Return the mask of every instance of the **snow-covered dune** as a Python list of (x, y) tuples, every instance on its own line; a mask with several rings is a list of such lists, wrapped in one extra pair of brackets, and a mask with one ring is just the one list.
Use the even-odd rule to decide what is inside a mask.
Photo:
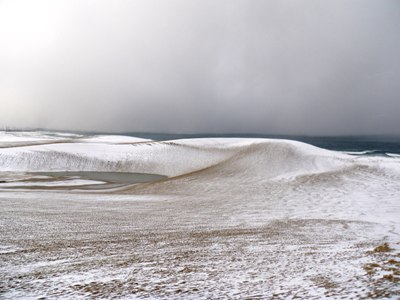
[[(0, 273), (5, 274), (5, 299), (37, 297), (45, 295), (69, 299), (84, 297), (98, 298), (146, 297), (153, 294), (155, 298), (194, 299), (222, 298), (289, 299), (300, 297), (305, 299), (346, 298), (366, 299), (381, 295), (399, 295), (398, 281), (398, 260), (400, 223), (400, 159), (396, 157), (357, 156), (321, 149), (301, 142), (273, 139), (208, 138), (176, 140), (160, 142), (121, 136), (82, 136), (47, 133), (7, 133), (0, 136), (0, 255)], [(93, 172), (143, 173), (166, 175), (153, 181), (115, 183), (110, 180), (80, 177), (81, 171)], [(58, 171), (74, 171), (73, 176), (52, 176)]]
[(230, 173), (248, 171), (254, 176), (265, 178), (281, 176), (289, 176), (307, 173), (323, 172), (345, 166), (350, 158), (344, 155), (321, 149), (299, 142), (280, 140), (248, 139), (195, 139), (158, 142), (143, 140), (107, 137), (99, 137), (95, 138), (87, 138), (80, 141), (49, 143), (42, 145), (35, 145), (0, 148), (0, 171), (83, 171), (104, 171), (154, 173), (173, 177), (223, 164), (221, 171)]
[(10, 148), (14, 147), (38, 145), (61, 143), (71, 143), (75, 142), (86, 143), (104, 143), (108, 144), (123, 143), (127, 144), (148, 141), (148, 139), (127, 136), (113, 135), (89, 135), (70, 133), (53, 132), (39, 131), (0, 131), (0, 148)]
[[(393, 198), (399, 196), (400, 162), (397, 158), (381, 157), (359, 157), (322, 149), (300, 142), (287, 140), (269, 139), (213, 138), (175, 140), (160, 142), (130, 138), (106, 136), (100, 137), (83, 138), (83, 142), (78, 141), (50, 143), (39, 145), (0, 148), (0, 173), (4, 173), (0, 180), (6, 181), (0, 187), (7, 188), (22, 185), (21, 180), (8, 182), (10, 177), (18, 177), (13, 173), (57, 171), (124, 172), (166, 175), (169, 179), (143, 184), (125, 184), (117, 187), (111, 186), (113, 193), (136, 195), (140, 194), (155, 195), (182, 195), (217, 199), (227, 197), (232, 202), (250, 197), (253, 203), (269, 201), (271, 203), (284, 199), (288, 201), (276, 204), (296, 207), (301, 217), (321, 217), (321, 211), (315, 207), (326, 207), (326, 216), (332, 215), (360, 220), (377, 220), (383, 216), (373, 214), (381, 209), (383, 214), (392, 204)], [(397, 207), (385, 216), (386, 220), (400, 228), (400, 222), (395, 221), (400, 212)], [(38, 187), (37, 176), (32, 177), (32, 184), (28, 175), (17, 175), (23, 178), (25, 187), (31, 185)], [(313, 201), (312, 210), (304, 210), (301, 202)], [(63, 186), (42, 181), (40, 186)], [(257, 222), (257, 218), (251, 217), (246, 222)], [(65, 181), (66, 185), (72, 185), (74, 181)], [(356, 211), (350, 210), (351, 206), (358, 207)], [(373, 209), (379, 199), (379, 208)]]
[[(313, 176), (313, 180), (330, 180), (337, 177), (354, 176), (362, 172), (372, 176), (384, 177), (395, 180), (400, 179), (400, 159), (385, 157), (359, 157), (323, 149), (297, 141), (272, 139), (213, 138), (185, 139), (159, 142), (131, 137), (117, 136), (84, 136), (63, 140), (58, 135), (56, 140), (37, 145), (30, 145), (32, 134), (30, 134), (23, 145), (0, 148), (0, 172), (40, 172), (53, 171), (124, 172), (157, 174), (169, 177), (168, 183), (153, 183), (158, 188), (175, 189), (174, 184), (180, 184), (180, 190), (186, 189), (193, 191), (204, 182), (203, 186), (213, 187), (213, 190), (233, 189), (238, 186), (246, 184), (255, 187), (272, 181), (287, 180), (291, 181)], [(185, 180), (191, 181), (190, 186), (183, 185)], [(24, 136), (19, 136), (19, 142), (23, 143)], [(37, 134), (35, 138), (40, 139), (41, 134)], [(135, 185), (134, 189), (142, 189)], [(47, 134), (42, 139), (49, 138)], [(132, 191), (129, 186), (126, 191)]]

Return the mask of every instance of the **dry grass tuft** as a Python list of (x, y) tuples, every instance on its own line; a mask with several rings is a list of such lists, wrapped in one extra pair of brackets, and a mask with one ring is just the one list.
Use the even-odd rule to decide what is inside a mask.
[(389, 252), (393, 250), (389, 247), (388, 243), (385, 242), (385, 243), (381, 245), (376, 247), (373, 251), (376, 252), (380, 253), (383, 252)]

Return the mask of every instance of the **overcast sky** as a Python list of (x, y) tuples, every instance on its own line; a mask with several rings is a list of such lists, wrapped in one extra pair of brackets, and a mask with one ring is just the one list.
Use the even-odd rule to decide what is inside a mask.
[(136, 131), (188, 133), (201, 132), (216, 133), (323, 134), (400, 134), (400, 0), (337, 0), (333, 1), (283, 0), (91, 0), (34, 0), (0, 0), (0, 126), (20, 127), (36, 127), (69, 130), (88, 130), (114, 132), (132, 132)]

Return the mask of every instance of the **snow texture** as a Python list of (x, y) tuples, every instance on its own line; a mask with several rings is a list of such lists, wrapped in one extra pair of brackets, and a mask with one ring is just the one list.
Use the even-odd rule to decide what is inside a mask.
[[(400, 225), (400, 160), (396, 157), (356, 156), (322, 149), (296, 141), (268, 139), (232, 139), (214, 138), (177, 140), (160, 142), (121, 137), (58, 136), (53, 140), (46, 134), (37, 133), (24, 136), (19, 135), (17, 145), (12, 138), (2, 138), (0, 152), (0, 275), (0, 297), (7, 299), (32, 297), (75, 298), (226, 299), (324, 299), (351, 299), (394, 298), (400, 295), (399, 279)], [(83, 186), (66, 186), (62, 180), (53, 185), (54, 178), (38, 177), (28, 173), (35, 171), (94, 171), (147, 173), (166, 175), (166, 179), (150, 183), (110, 186), (99, 184), (88, 189)], [(10, 186), (9, 182), (24, 181), (24, 188)], [(41, 181), (40, 188), (32, 183)]]

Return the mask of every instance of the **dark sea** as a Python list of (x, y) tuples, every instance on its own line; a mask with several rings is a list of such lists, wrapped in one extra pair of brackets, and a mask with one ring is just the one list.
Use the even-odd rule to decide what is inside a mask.
[(388, 136), (311, 136), (289, 135), (275, 135), (253, 134), (175, 134), (153, 133), (122, 133), (125, 135), (151, 139), (159, 141), (178, 139), (213, 137), (223, 137), (258, 138), (263, 138), (286, 139), (295, 140), (314, 145), (321, 148), (338, 151), (350, 152), (355, 155), (393, 156), (400, 153), (400, 137)]

